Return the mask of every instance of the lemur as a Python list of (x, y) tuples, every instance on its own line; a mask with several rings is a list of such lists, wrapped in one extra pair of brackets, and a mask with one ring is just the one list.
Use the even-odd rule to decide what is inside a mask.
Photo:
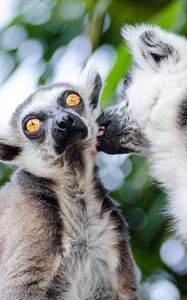
[(173, 220), (172, 224), (178, 235), (184, 242), (187, 246), (187, 95), (187, 90), (186, 86), (187, 78), (187, 40), (183, 37), (163, 30), (156, 26), (146, 25), (141, 25), (133, 26), (127, 25), (122, 30), (122, 35), (133, 55), (133, 63), (131, 68), (125, 78), (119, 103), (106, 109), (100, 117), (98, 121), (101, 126), (99, 141), (100, 145), (100, 149), (110, 153), (120, 153), (133, 152), (147, 155), (150, 163), (151, 174), (161, 185), (166, 191), (168, 195), (168, 205), (167, 210)]
[(93, 149), (96, 142), (97, 128), (95, 121), (98, 113), (98, 101), (102, 84), (99, 74), (91, 68), (86, 68), (81, 75), (77, 84), (61, 83), (40, 88), (20, 105), (13, 114), (9, 124), (9, 130), (0, 136), (0, 159), (18, 166), (11, 179), (0, 191), (0, 300), (7, 300), (128, 300), (137, 300), (134, 264), (130, 250), (126, 225), (124, 220), (112, 200), (107, 197), (104, 189), (97, 176), (96, 163)]

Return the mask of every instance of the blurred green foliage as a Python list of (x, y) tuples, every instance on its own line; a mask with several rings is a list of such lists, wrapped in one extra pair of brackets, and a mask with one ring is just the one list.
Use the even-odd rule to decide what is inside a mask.
[[(5, 31), (12, 26), (17, 25), (21, 26), (25, 31), (27, 35), (27, 39), (34, 39), (40, 41), (44, 50), (42, 59), (43, 63), (43, 71), (38, 81), (38, 85), (43, 84), (53, 78), (54, 74), (54, 70), (50, 62), (56, 50), (61, 47), (66, 45), (76, 36), (84, 33), (90, 38), (93, 53), (100, 45), (108, 44), (115, 48), (116, 56), (116, 60), (107, 78), (102, 97), (102, 108), (106, 106), (115, 99), (116, 88), (125, 73), (131, 62), (131, 58), (120, 37), (120, 27), (125, 23), (147, 22), (160, 25), (165, 28), (181, 34), (187, 35), (187, 1), (183, 0), (174, 1), (162, 0), (136, 0), (132, 1), (128, 0), (84, 0), (80, 1), (76, 0), (47, 0), (43, 1), (35, 0), (31, 1), (17, 0), (14, 7), (15, 15), (11, 22), (4, 27), (0, 33), (0, 43), (1, 47), (0, 52), (10, 54), (14, 62), (14, 66), (1, 83), (2, 84), (7, 80), (19, 65), (20, 61), (17, 55), (18, 47), (6, 50), (2, 42), (2, 36)], [(162, 273), (167, 275), (169, 279), (178, 287), (183, 300), (187, 299), (187, 275), (181, 275), (166, 266), (160, 257), (160, 248), (164, 240), (171, 234), (168, 228), (168, 219), (164, 216), (163, 209), (165, 205), (165, 196), (150, 179), (148, 175), (148, 168), (145, 159), (134, 156), (134, 157), (126, 159), (121, 168), (124, 173), (124, 185), (117, 190), (111, 192), (112, 197), (118, 201), (129, 225), (131, 236), (131, 242), (134, 256), (142, 274), (142, 280), (143, 282), (158, 270)], [(0, 166), (0, 184), (4, 184), (8, 179), (11, 172), (9, 168), (2, 164)], [(145, 292), (142, 292), (142, 299), (148, 299)], [(103, 27), (107, 27), (104, 31)]]

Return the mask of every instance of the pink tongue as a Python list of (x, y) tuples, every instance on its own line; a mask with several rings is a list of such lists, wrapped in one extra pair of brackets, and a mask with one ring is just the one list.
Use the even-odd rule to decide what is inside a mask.
[(96, 146), (93, 146), (92, 149), (92, 153), (95, 157), (97, 153), (97, 151)]
[(106, 127), (102, 126), (101, 127), (100, 126), (97, 134), (97, 137), (99, 137), (103, 135), (105, 130), (105, 128)]

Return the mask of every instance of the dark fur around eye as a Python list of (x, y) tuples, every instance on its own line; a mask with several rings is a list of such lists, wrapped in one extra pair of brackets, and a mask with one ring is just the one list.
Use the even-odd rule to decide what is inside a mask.
[[(74, 107), (76, 107), (80, 106), (82, 102), (83, 102), (81, 97), (78, 92), (77, 92), (73, 90), (68, 90), (64, 92), (63, 92), (58, 99), (58, 103), (65, 108), (70, 106), (68, 105), (67, 105), (65, 101), (67, 97), (71, 94), (77, 94), (75, 95), (79, 96), (80, 100), (79, 104)], [(73, 108), (72, 106), (71, 108)]]
[[(79, 114), (81, 115), (84, 111), (85, 106), (84, 103), (83, 99), (82, 98), (79, 93), (73, 90), (68, 90), (64, 92), (59, 96), (59, 97), (57, 101), (60, 106), (61, 107), (65, 109), (69, 109), (73, 110)], [(67, 105), (65, 101), (68, 96), (69, 95), (71, 94), (75, 94), (79, 96), (80, 97), (80, 101), (79, 104), (75, 105), (76, 106), (71, 106)]]
[[(47, 119), (47, 115), (43, 113), (32, 113), (28, 115), (23, 119), (22, 124), (23, 131), (26, 136), (31, 139), (41, 139), (45, 134), (45, 120)], [(34, 132), (29, 132), (26, 130), (26, 126), (27, 122), (31, 119), (35, 119), (35, 118), (39, 119), (41, 122), (41, 127), (38, 131)]]

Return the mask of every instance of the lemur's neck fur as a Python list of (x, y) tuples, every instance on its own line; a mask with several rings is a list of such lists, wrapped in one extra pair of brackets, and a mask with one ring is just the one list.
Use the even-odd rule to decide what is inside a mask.
[(105, 196), (106, 192), (99, 180), (97, 176), (97, 172), (96, 161), (95, 157), (92, 152), (91, 148), (86, 148), (84, 149), (83, 145), (75, 145), (68, 148), (64, 154), (63, 158), (59, 162), (59, 164), (54, 166), (57, 171), (55, 175), (54, 169), (47, 177), (41, 176), (32, 172), (25, 170), (26, 173), (31, 175), (34, 179), (34, 177), (43, 180), (45, 177), (47, 182), (53, 183), (52, 188), (57, 194), (60, 202), (63, 201), (76, 201), (80, 198), (84, 197), (85, 202), (87, 198), (92, 199), (92, 200), (97, 198), (102, 200)]
[(66, 191), (67, 194), (72, 196), (78, 194), (84, 194), (85, 197), (95, 194), (96, 190), (100, 189), (102, 196), (105, 194), (104, 190), (98, 182), (97, 177), (95, 157), (92, 153), (91, 148), (85, 148), (85, 149), (81, 146), (76, 145), (66, 150), (64, 157), (64, 161), (60, 178), (59, 177), (57, 181), (61, 191)]
[[(17, 176), (19, 184), (26, 194), (33, 196), (38, 200), (38, 205), (42, 206), (53, 229), (54, 242), (58, 251), (62, 239), (61, 235), (64, 234), (71, 235), (71, 232), (78, 231), (79, 232), (78, 236), (82, 234), (80, 228), (83, 228), (85, 222), (100, 213), (103, 206), (103, 202), (106, 196), (106, 192), (99, 180), (98, 181), (95, 159), (90, 149), (85, 149), (82, 151), (76, 146), (70, 149), (65, 154), (63, 166), (61, 166), (61, 175), (58, 179), (52, 178), (39, 177), (23, 169), (19, 169), (14, 176)], [(31, 189), (31, 185), (35, 187), (34, 189)], [(62, 222), (62, 214), (64, 219)]]

